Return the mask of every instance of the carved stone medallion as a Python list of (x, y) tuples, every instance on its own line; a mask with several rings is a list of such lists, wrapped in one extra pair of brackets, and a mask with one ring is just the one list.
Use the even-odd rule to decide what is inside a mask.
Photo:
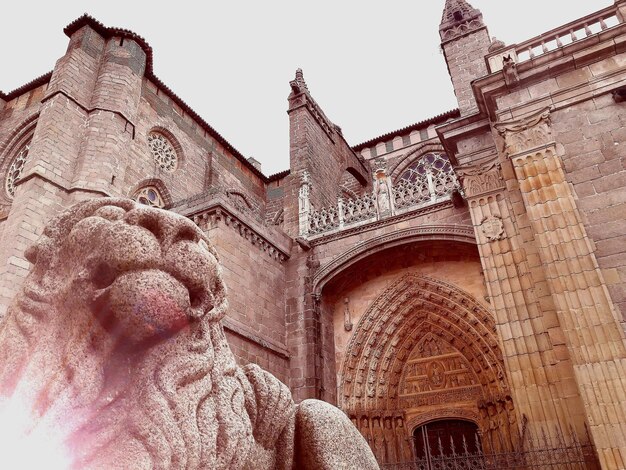
[(486, 238), (490, 241), (500, 240), (504, 238), (504, 228), (503, 223), (501, 217), (492, 215), (484, 218), (481, 224), (481, 229)]

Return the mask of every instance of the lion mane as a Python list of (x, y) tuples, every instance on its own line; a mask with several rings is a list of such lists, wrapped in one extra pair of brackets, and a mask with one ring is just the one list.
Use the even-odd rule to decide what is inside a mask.
[[(24, 253), (33, 267), (0, 325), (0, 397), (18, 396), (31, 409), (34, 419), (55, 423), (72, 458), (73, 467), (93, 469), (129, 468), (222, 469), (310, 467), (305, 461), (298, 462), (297, 428), (305, 429), (307, 445), (299, 452), (310, 460), (327, 458), (322, 450), (342, 441), (331, 435), (328, 442), (319, 441), (314, 417), (324, 413), (326, 422), (339, 422), (343, 437), (357, 443), (359, 453), (371, 459), (360, 468), (378, 468), (366, 444), (339, 411), (325, 404), (306, 403), (296, 406), (287, 387), (270, 374), (254, 365), (238, 367), (226, 340), (221, 322), (228, 305), (217, 253), (201, 230), (186, 218), (124, 199), (100, 198), (79, 203), (50, 221), (37, 243)], [(327, 468), (318, 463), (313, 468)]]

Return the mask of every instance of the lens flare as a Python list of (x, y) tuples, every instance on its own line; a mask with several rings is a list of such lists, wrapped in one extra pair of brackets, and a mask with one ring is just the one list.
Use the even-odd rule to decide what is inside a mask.
[(71, 468), (71, 464), (69, 456), (63, 442), (62, 434), (58, 426), (51, 425), (46, 419), (37, 419), (33, 416), (32, 409), (21, 396), (17, 393), (8, 399), (0, 398), (0, 441), (2, 445), (2, 459), (4, 468), (9, 468), (17, 470), (45, 469), (54, 470), (67, 470)]

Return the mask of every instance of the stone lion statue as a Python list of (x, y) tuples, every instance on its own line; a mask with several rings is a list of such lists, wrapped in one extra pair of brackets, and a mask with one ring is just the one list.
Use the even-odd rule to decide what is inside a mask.
[(227, 310), (226, 292), (215, 250), (201, 230), (184, 217), (122, 199), (104, 198), (81, 202), (49, 222), (38, 242), (25, 253), (33, 267), (0, 326), (0, 397), (21, 396), (36, 417), (58, 423), (75, 469), (375, 469), (379, 466), (365, 441), (343, 412), (323, 402), (309, 399), (296, 406), (287, 387), (267, 372), (254, 365), (238, 366), (228, 345), (220, 322)]

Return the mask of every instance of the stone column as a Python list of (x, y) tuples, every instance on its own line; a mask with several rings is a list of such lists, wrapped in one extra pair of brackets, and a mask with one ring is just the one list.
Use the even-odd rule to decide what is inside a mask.
[(580, 436), (584, 436), (583, 404), (578, 394), (572, 364), (562, 338), (561, 326), (550, 297), (545, 277), (517, 185), (508, 162), (500, 162), (495, 156), (492, 161), (478, 166), (457, 169), (468, 201), (490, 300), (495, 315), (497, 331), (509, 380), (518, 423), (528, 420), (527, 430), (537, 435), (554, 433), (555, 429), (568, 430), (572, 425)]
[(566, 179), (559, 153), (563, 147), (554, 142), (548, 108), (525, 118), (494, 125), (504, 140), (505, 152), (512, 163), (533, 233), (537, 241), (538, 253), (545, 270), (547, 281), (562, 329), (563, 337), (573, 364), (579, 392), (583, 399), (585, 412), (602, 467), (607, 469), (626, 468), (626, 340), (594, 253), (593, 243), (587, 235), (571, 188)]

